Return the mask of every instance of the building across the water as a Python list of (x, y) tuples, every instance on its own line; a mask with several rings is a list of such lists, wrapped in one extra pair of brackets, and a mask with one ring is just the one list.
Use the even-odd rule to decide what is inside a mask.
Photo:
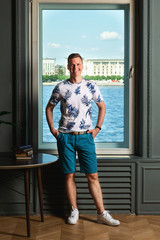
[[(83, 63), (84, 67), (83, 70), (82, 75), (97, 76), (97, 75), (102, 76), (107, 76), (118, 75), (123, 76), (124, 74), (124, 60), (122, 59), (83, 59)], [(69, 72), (66, 66), (66, 75), (69, 75)], [(67, 62), (66, 60), (66, 64), (67, 66)]]
[(59, 74), (57, 75), (61, 74), (61, 75), (66, 73), (66, 69), (64, 65), (58, 65), (58, 63), (55, 67), (55, 74)]
[[(85, 75), (92, 76), (97, 76), (97, 75), (106, 77), (107, 76), (117, 75), (124, 76), (124, 60), (122, 59), (89, 59), (85, 58), (84, 60), (83, 58), (83, 64), (84, 66), (82, 74), (84, 77)], [(67, 68), (67, 58), (66, 61), (66, 66), (56, 64), (56, 58), (47, 58), (43, 59), (43, 75), (49, 75), (60, 74), (64, 74), (69, 75), (69, 72)]]
[(124, 74), (124, 60), (122, 59), (84, 59), (83, 61), (84, 67), (83, 71), (83, 75), (88, 75), (97, 76), (95, 75), (105, 76), (118, 75), (123, 76)]
[(54, 75), (55, 73), (56, 59), (57, 58), (47, 58), (43, 59), (43, 72), (42, 70), (43, 74), (44, 75)]

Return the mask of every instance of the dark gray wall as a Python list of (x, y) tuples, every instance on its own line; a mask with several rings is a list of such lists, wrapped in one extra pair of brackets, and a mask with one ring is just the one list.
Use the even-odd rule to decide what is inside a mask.
[[(12, 35), (12, 0), (3, 0), (1, 1), (0, 2), (0, 32), (1, 30), (0, 39), (0, 111), (8, 111), (12, 112), (12, 114), (7, 116), (3, 117), (3, 120), (10, 121), (12, 121), (12, 115), (13, 117), (12, 106), (12, 85), (13, 75), (12, 66), (13, 62), (12, 47), (13, 42), (11, 41), (13, 40)], [(11, 151), (12, 147), (12, 127), (7, 125), (2, 124), (4, 125), (0, 125), (0, 152), (4, 152)]]
[(139, 56), (136, 63), (138, 71), (136, 78), (137, 83), (136, 84), (137, 90), (136, 97), (138, 98), (137, 103), (138, 115), (138, 123), (137, 146), (137, 155), (144, 157), (153, 158), (160, 158), (160, 150), (159, 146), (160, 138), (160, 126), (159, 128), (160, 114), (159, 108), (160, 100), (160, 93), (159, 95), (160, 83), (159, 78), (160, 72), (159, 63), (160, 49), (159, 45), (160, 37), (160, 31), (159, 24), (160, 18), (159, 14), (160, 8), (160, 2), (157, 0), (154, 1), (150, 0), (138, 0), (137, 3), (137, 20), (136, 18), (137, 24), (136, 26), (138, 35), (137, 39), (138, 53)]
[(151, 96), (150, 103), (150, 107), (149, 105), (150, 110), (151, 120), (150, 118), (151, 124), (150, 123), (151, 153), (151, 157), (160, 157), (160, 105), (160, 29), (159, 25), (160, 19), (160, 1), (156, 0), (157, 1), (150, 1), (150, 20), (151, 18), (150, 25), (150, 76), (151, 87), (150, 92)]
[[(153, 1), (149, 0), (148, 1), (141, 0), (137, 1), (136, 14), (136, 31), (139, 35), (136, 41), (138, 55), (136, 64), (138, 71), (136, 78), (137, 79), (136, 86), (137, 90), (136, 94), (137, 104), (136, 108), (137, 118), (137, 145), (136, 154), (143, 157), (160, 157), (160, 150), (159, 146), (160, 134), (159, 122), (160, 118), (160, 111), (157, 111), (160, 101), (160, 96), (159, 91), (160, 87), (159, 74), (159, 61), (160, 51), (159, 42), (160, 38), (159, 17), (160, 2), (157, 0)], [(28, 44), (27, 40), (28, 36), (28, 18), (27, 14), (28, 8), (28, 0), (18, 1), (20, 0), (0, 0), (0, 24), (1, 28), (0, 61), (0, 110), (5, 110), (12, 111), (12, 115), (5, 116), (7, 120), (12, 120), (12, 116), (19, 126), (23, 126), (23, 129), (18, 129), (14, 130), (14, 136), (15, 142), (24, 144), (29, 141), (28, 120), (26, 117), (28, 110), (28, 72), (28, 51), (26, 51)], [(8, 151), (12, 151), (12, 129), (10, 126), (0, 125), (0, 152)]]
[[(160, 119), (160, 113), (159, 109), (160, 101), (160, 80), (159, 82), (160, 70), (159, 63), (160, 49), (159, 45), (160, 39), (160, 30), (159, 26), (160, 18), (160, 0), (136, 0), (136, 132), (136, 152), (137, 158), (127, 159), (99, 159), (98, 163), (100, 174), (100, 179), (104, 193), (105, 204), (109, 206), (112, 211), (123, 212), (129, 212), (134, 211), (139, 214), (143, 213), (160, 213), (160, 197), (157, 186), (154, 189), (155, 184), (159, 183), (160, 171), (160, 149), (159, 145), (160, 139), (160, 129), (159, 125)], [(15, 128), (13, 132), (10, 126), (0, 125), (0, 152), (8, 152), (12, 150), (12, 146), (16, 144), (23, 144), (28, 143), (31, 139), (29, 134), (28, 95), (29, 86), (28, 77), (28, 6), (29, 0), (0, 0), (0, 24), (1, 28), (0, 61), (0, 72), (1, 76), (0, 85), (0, 110), (5, 110), (12, 111), (14, 120), (24, 129)], [(67, 205), (65, 198), (64, 187), (63, 181), (57, 181), (63, 178), (58, 171), (58, 166), (43, 170), (44, 188), (44, 205), (46, 212), (53, 212), (58, 209), (58, 204)], [(1, 184), (5, 197), (0, 200), (0, 210), (5, 214), (15, 213), (14, 205), (12, 205), (6, 201), (8, 194), (17, 207), (16, 212), (23, 212), (23, 205), (18, 205), (24, 201), (17, 194), (17, 186), (20, 191), (20, 195), (23, 195), (23, 181), (19, 181), (19, 176), (16, 172), (9, 179), (1, 174), (0, 182), (5, 184)], [(78, 187), (78, 201), (81, 211), (86, 212), (94, 212), (95, 208), (88, 192), (86, 180), (83, 175), (79, 176), (79, 171), (76, 176), (76, 180)], [(33, 181), (31, 202), (35, 203), (35, 190)], [(15, 189), (10, 192), (8, 187), (14, 178)], [(84, 204), (87, 198), (88, 205), (86, 210)], [(6, 120), (12, 120), (12, 116), (8, 116)], [(55, 179), (54, 171), (59, 174)], [(56, 193), (56, 199), (52, 192)], [(123, 196), (120, 200), (118, 196)], [(33, 207), (33, 212), (37, 209)], [(52, 202), (53, 198), (55, 202)]]
[(30, 125), (29, 120), (29, 99), (29, 66), (29, 24), (29, 0), (16, 0), (8, 1), (2, 0), (0, 3), (0, 14), (1, 34), (0, 41), (1, 39), (0, 50), (1, 53), (0, 58), (0, 74), (1, 78), (0, 83), (0, 111), (7, 110), (13, 113), (2, 118), (4, 119), (16, 123), (16, 126), (12, 127), (4, 124), (0, 126), (0, 152), (11, 152), (14, 145), (24, 145), (30, 143), (29, 138), (29, 129), (28, 131)]

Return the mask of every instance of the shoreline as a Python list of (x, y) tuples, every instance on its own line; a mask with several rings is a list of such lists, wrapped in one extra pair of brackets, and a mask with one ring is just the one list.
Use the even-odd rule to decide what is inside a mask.
[[(94, 80), (94, 81), (97, 85), (110, 86), (124, 86), (124, 83), (114, 82), (100, 81), (98, 81)], [(47, 82), (43, 82), (43, 85), (49, 85), (53, 86), (58, 84), (59, 83), (61, 82), (59, 81), (55, 82), (50, 82), (52, 83)]]

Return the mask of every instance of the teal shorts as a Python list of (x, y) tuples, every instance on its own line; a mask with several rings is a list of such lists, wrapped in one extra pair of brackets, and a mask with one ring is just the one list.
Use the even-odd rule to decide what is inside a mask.
[(96, 173), (97, 171), (97, 161), (96, 156), (95, 145), (93, 137), (91, 133), (87, 133), (79, 135), (73, 135), (69, 133), (62, 133), (60, 132), (57, 139), (57, 144), (59, 156), (59, 158), (62, 168), (63, 173), (67, 174), (74, 173), (76, 170), (76, 153), (78, 154), (78, 158), (80, 166), (80, 172), (83, 173), (89, 174)]

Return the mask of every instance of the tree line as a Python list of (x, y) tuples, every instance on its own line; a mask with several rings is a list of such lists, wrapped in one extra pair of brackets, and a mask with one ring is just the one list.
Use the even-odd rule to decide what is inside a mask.
[[(118, 80), (118, 81), (122, 79), (123, 80), (124, 80), (124, 76), (117, 75), (105, 76), (98, 76), (100, 75), (92, 76), (87, 75), (83, 76), (84, 79), (91, 80), (100, 80), (98, 81), (107, 80)], [(53, 82), (65, 80), (69, 78), (69, 76), (67, 75), (60, 74), (56, 74), (54, 75), (43, 75), (42, 77), (42, 81), (45, 82)]]

